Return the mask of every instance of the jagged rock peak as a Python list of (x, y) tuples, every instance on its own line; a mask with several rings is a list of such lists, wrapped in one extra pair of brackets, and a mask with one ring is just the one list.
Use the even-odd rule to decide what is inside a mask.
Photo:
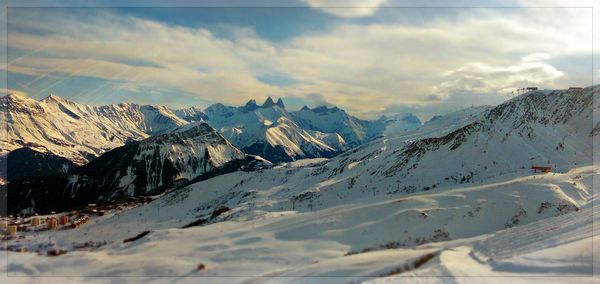
[(276, 103), (276, 105), (282, 108), (285, 108), (285, 106), (282, 99), (280, 98), (279, 98)]
[(48, 101), (53, 100), (57, 101), (64, 100), (58, 96), (57, 96), (52, 93), (49, 94), (49, 95), (39, 101)]
[(67, 99), (65, 99), (52, 93), (49, 94), (49, 95), (39, 101), (42, 102), (56, 102), (61, 103), (74, 104), (74, 102)]
[(260, 108), (259, 107), (254, 99), (250, 99), (242, 108), (243, 110), (248, 111), (252, 111), (258, 108)]
[(271, 97), (269, 96), (265, 101), (262, 106), (263, 107), (271, 107), (275, 105), (275, 103)]

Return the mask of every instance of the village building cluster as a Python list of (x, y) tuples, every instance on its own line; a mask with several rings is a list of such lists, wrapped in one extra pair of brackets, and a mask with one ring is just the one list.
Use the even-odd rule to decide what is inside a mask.
[(118, 213), (128, 208), (136, 207), (150, 202), (154, 199), (150, 197), (131, 197), (125, 202), (118, 204), (109, 204), (103, 205), (91, 204), (75, 210), (58, 214), (52, 212), (48, 215), (41, 216), (36, 213), (30, 216), (16, 216), (11, 215), (7, 217), (0, 217), (0, 232), (4, 240), (8, 240), (16, 238), (20, 232), (39, 232), (53, 230), (61, 230), (76, 229), (89, 222), (91, 216), (104, 216), (107, 211), (113, 210)]
[(84, 224), (89, 221), (89, 215), (72, 212), (60, 214), (55, 214), (53, 211), (50, 215), (40, 216), (37, 214), (27, 217), (15, 217), (11, 215), (0, 219), (0, 230), (7, 239), (13, 238), (15, 236), (20, 232), (35, 232), (51, 230), (68, 229), (74, 229)]

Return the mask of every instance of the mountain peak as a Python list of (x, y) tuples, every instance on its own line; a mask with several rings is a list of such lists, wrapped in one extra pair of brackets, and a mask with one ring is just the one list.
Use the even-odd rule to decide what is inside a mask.
[(26, 94), (17, 92), (12, 92), (7, 94), (7, 97), (13, 100), (18, 100), (29, 99), (29, 98)]
[(50, 94), (41, 100), (41, 101), (52, 100), (58, 100), (61, 98), (57, 96), (52, 93), (50, 93)]
[(422, 125), (422, 121), (416, 116), (412, 113), (406, 113), (402, 118), (402, 120), (410, 123)]
[(279, 98), (276, 103), (276, 105), (282, 108), (285, 108), (285, 106), (282, 99), (280, 98)]
[(325, 105), (321, 105), (323, 106), (316, 107), (311, 111), (319, 113), (332, 112), (336, 112), (341, 110), (338, 107), (334, 106), (330, 108)]
[(275, 103), (271, 97), (269, 96), (265, 101), (262, 106), (263, 107), (271, 107), (275, 105)]
[(38, 104), (36, 100), (32, 99), (26, 95), (21, 93), (10, 93), (1, 97), (2, 105), (10, 104), (15, 105), (27, 105), (32, 107)]
[(211, 141), (220, 143), (224, 143), (225, 139), (221, 135), (217, 134), (216, 130), (204, 122), (194, 122), (176, 128), (172, 131), (168, 133), (161, 135), (164, 137), (169, 136), (173, 136), (179, 134), (188, 137), (198, 137), (202, 139), (207, 139), (206, 142)]
[(252, 111), (258, 108), (259, 107), (254, 99), (250, 99), (242, 108), (242, 110), (247, 111)]
[(307, 111), (311, 109), (307, 106), (305, 105), (304, 105), (300, 110)]
[(394, 114), (389, 116), (383, 115), (378, 119), (378, 121), (385, 122), (402, 121), (411, 124), (419, 125), (423, 124), (421, 120), (418, 117), (411, 113), (406, 113), (402, 114)]
[(40, 100), (40, 102), (51, 102), (68, 103), (73, 103), (72, 101), (65, 99), (52, 93), (51, 92), (48, 96)]

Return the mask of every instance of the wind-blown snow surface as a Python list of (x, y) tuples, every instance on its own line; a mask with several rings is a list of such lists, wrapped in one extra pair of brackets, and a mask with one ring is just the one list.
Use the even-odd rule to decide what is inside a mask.
[[(395, 281), (423, 281), (409, 276), (444, 276), (440, 278), (424, 278), (433, 281), (506, 281), (502, 278), (459, 278), (463, 276), (512, 276), (542, 276), (555, 281), (565, 281), (565, 276), (582, 276), (579, 281), (592, 281), (592, 232), (594, 190), (591, 181), (599, 174), (592, 164), (592, 138), (600, 131), (592, 124), (593, 100), (599, 94), (588, 88), (580, 92), (564, 91), (532, 92), (485, 111), (479, 118), (453, 130), (438, 124), (440, 132), (426, 130), (407, 137), (382, 138), (331, 159), (301, 160), (254, 172), (237, 172), (215, 177), (169, 193), (149, 204), (126, 211), (93, 218), (91, 223), (79, 229), (28, 234), (25, 239), (8, 244), (37, 250), (39, 244), (49, 244), (38, 249), (61, 248), (70, 251), (65, 255), (52, 258), (34, 254), (8, 252), (8, 275), (35, 276), (227, 276), (226, 282), (291, 282), (306, 282), (314, 280), (300, 276), (325, 277), (330, 282)], [(93, 251), (74, 251), (73, 243), (107, 240), (108, 244)], [(539, 164), (553, 166), (553, 173), (535, 174), (528, 167)], [(148, 230), (148, 235), (129, 243), (122, 241)], [(225, 281), (220, 278), (201, 278), (202, 281)], [(195, 278), (182, 278), (178, 281), (199, 281)], [(140, 278), (140, 282), (165, 280)], [(517, 278), (538, 282), (540, 278)], [(201, 262), (205, 269), (196, 269)]]
[(11, 94), (0, 98), (0, 124), (7, 125), (6, 133), (0, 137), (0, 154), (25, 146), (42, 152), (46, 152), (66, 158), (78, 164), (87, 163), (89, 159), (99, 155), (108, 150), (121, 146), (129, 141), (143, 139), (156, 134), (160, 134), (179, 126), (188, 123), (179, 118), (166, 108), (158, 106), (141, 106), (136, 104), (126, 103), (104, 106), (93, 106), (80, 104), (52, 95), (44, 99), (37, 101), (22, 95)]

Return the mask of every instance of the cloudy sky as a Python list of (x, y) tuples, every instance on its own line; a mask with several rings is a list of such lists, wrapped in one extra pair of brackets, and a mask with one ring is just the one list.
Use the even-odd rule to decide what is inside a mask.
[(346, 1), (295, 0), (289, 1), (197, 2), (144, 2), (145, 7), (136, 7), (142, 2), (86, 2), (87, 7), (67, 2), (50, 2), (54, 7), (10, 7), (7, 11), (7, 90), (26, 93), (33, 98), (40, 99), (52, 93), (83, 103), (104, 104), (126, 101), (182, 107), (194, 105), (204, 107), (217, 102), (239, 106), (250, 99), (263, 100), (268, 96), (282, 97), (291, 110), (303, 106), (336, 105), (359, 117), (374, 118), (382, 114), (412, 112), (423, 118), (471, 105), (494, 104), (508, 98), (515, 89), (526, 86), (545, 88), (562, 88), (591, 85), (600, 73), (592, 64), (592, 9), (575, 5), (570, 8), (519, 2), (452, 2), (453, 8), (442, 2), (428, 2), (427, 7), (416, 7), (420, 2), (385, 0)]

